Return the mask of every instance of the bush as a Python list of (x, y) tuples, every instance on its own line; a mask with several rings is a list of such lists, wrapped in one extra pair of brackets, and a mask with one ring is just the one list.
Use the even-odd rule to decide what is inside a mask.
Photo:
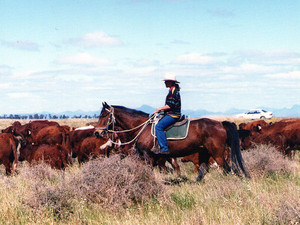
[(250, 172), (251, 176), (260, 176), (271, 175), (275, 173), (282, 173), (291, 174), (297, 170), (297, 164), (291, 160), (284, 157), (274, 146), (270, 145), (258, 145), (253, 148), (247, 151), (243, 151), (243, 156), (246, 166)]
[(121, 206), (125, 208), (133, 204), (142, 203), (150, 199), (159, 195), (164, 190), (162, 185), (155, 177), (152, 169), (148, 166), (141, 162), (136, 158), (128, 157), (122, 160), (117, 156), (113, 156), (109, 158), (100, 158), (90, 161), (82, 166), (82, 168), (72, 173), (69, 171), (64, 172), (51, 169), (47, 164), (41, 164), (31, 167), (27, 166), (22, 169), (20, 176), (27, 184), (29, 189), (24, 196), (20, 196), (25, 204), (31, 207), (34, 212), (48, 211), (54, 215), (57, 219), (65, 219), (74, 212), (74, 207), (76, 207), (76, 202), (83, 204), (88, 203), (97, 204), (109, 210), (118, 210)]
[(158, 182), (154, 175), (153, 170), (135, 157), (127, 157), (121, 161), (118, 155), (108, 158), (94, 160), (84, 166), (82, 172), (80, 181), (76, 183), (80, 183), (80, 188), (82, 193), (88, 200), (99, 204), (106, 208), (112, 209), (121, 207), (127, 207), (135, 203), (142, 203), (152, 197), (156, 196), (163, 191), (162, 183)]
[(50, 166), (44, 163), (42, 163), (32, 167), (24, 167), (20, 175), (22, 178), (27, 180), (29, 186), (29, 190), (23, 198), (24, 203), (29, 206), (35, 212), (40, 212), (45, 210), (51, 212), (56, 217), (54, 218), (63, 219), (68, 218), (69, 214), (73, 212), (74, 208), (72, 202), (74, 199), (76, 191), (75, 187), (68, 185), (66, 185), (64, 177), (64, 172), (52, 169)]

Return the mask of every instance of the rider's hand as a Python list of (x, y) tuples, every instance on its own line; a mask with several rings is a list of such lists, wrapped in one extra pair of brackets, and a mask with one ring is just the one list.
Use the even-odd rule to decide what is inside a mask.
[(160, 112), (161, 111), (158, 107), (153, 114), (156, 114)]

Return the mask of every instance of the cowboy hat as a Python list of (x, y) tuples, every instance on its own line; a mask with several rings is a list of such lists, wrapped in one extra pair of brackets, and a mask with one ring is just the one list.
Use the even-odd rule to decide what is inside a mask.
[(164, 78), (163, 81), (173, 81), (177, 83), (181, 83), (180, 82), (176, 80), (176, 76), (174, 74), (170, 73), (166, 73)]

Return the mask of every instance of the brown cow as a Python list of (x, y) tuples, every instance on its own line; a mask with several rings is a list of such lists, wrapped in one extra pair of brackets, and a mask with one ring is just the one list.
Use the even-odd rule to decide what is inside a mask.
[(17, 127), (21, 126), (21, 123), (19, 121), (15, 121), (12, 125), (4, 129), (2, 129), (2, 133), (13, 133), (14, 128)]
[[(260, 129), (259, 128), (259, 133), (264, 134), (268, 134), (282, 132), (282, 130), (286, 128), (286, 127), (291, 125), (294, 126), (296, 126), (291, 124), (299, 124), (300, 122), (300, 120), (290, 119), (284, 119), (286, 120), (281, 120), (272, 124), (268, 125), (270, 126), (265, 126)], [(290, 129), (289, 127), (288, 129)]]
[(291, 157), (294, 155), (290, 152), (293, 150), (299, 149), (300, 147), (300, 121), (296, 121), (298, 122), (290, 123), (286, 126), (283, 128), (282, 133), (285, 136), (286, 140), (286, 147), (287, 145), (286, 154)]
[(35, 136), (39, 130), (45, 127), (50, 126), (59, 126), (59, 124), (57, 122), (45, 120), (35, 120), (37, 121), (32, 121), (26, 124), (20, 126), (19, 124), (16, 124), (9, 127), (2, 131), (8, 133), (12, 133), (16, 136), (20, 136), (24, 139), (26, 139), (30, 142), (33, 142)]
[[(218, 166), (216, 162), (208, 153), (206, 149), (201, 150), (201, 154), (197, 153), (192, 154), (181, 158), (181, 161), (185, 163), (186, 162), (191, 162), (194, 164), (194, 168), (193, 172), (196, 173), (199, 171), (200, 164), (208, 160), (209, 163), (207, 164), (211, 167), (216, 167)], [(230, 165), (230, 148), (228, 147), (226, 147), (225, 155), (225, 159), (228, 164)]]
[(291, 151), (300, 146), (300, 119), (285, 119), (269, 125), (261, 127), (257, 125), (257, 132), (251, 133), (251, 136), (242, 140), (242, 145), (245, 149), (251, 146), (251, 142), (258, 144), (273, 144), (278, 149), (285, 154), (291, 156), (290, 150)]
[(72, 131), (70, 131), (68, 136), (67, 143), (67, 148), (71, 151), (73, 159), (74, 158), (76, 158), (79, 150), (80, 148), (81, 143), (85, 138), (93, 136), (95, 129), (96, 128), (90, 128), (86, 129), (76, 129)]
[(32, 165), (42, 162), (44, 162), (48, 164), (53, 168), (58, 169), (63, 169), (67, 167), (68, 165), (68, 154), (67, 150), (64, 146), (60, 145), (50, 145), (44, 144), (37, 146), (39, 145), (32, 145), (31, 143), (27, 143), (26, 145), (21, 148), (19, 160), (21, 161), (25, 160), (29, 162)]
[(241, 146), (243, 149), (247, 149), (253, 147), (258, 144), (269, 144), (274, 145), (274, 147), (284, 154), (286, 154), (286, 139), (284, 135), (280, 133), (275, 133), (273, 134), (259, 134), (247, 137), (248, 138), (245, 138), (241, 144)]
[(13, 134), (4, 133), (0, 133), (0, 161), (2, 162), (6, 169), (6, 174), (8, 175), (15, 171), (15, 169), (17, 165), (18, 159), (18, 153), (20, 146), (20, 138), (18, 138), (12, 135)]
[(81, 143), (80, 149), (77, 154), (79, 163), (83, 163), (91, 158), (95, 158), (101, 156), (109, 156), (111, 150), (116, 147), (108, 138), (102, 137), (98, 137), (92, 136), (94, 137), (88, 137), (84, 139)]
[(65, 127), (57, 126), (48, 126), (39, 130), (35, 136), (33, 142), (38, 145), (43, 144), (56, 145), (54, 144), (66, 145), (66, 136), (68, 133), (67, 129)]
[(262, 127), (266, 127), (270, 125), (270, 124), (266, 122), (263, 120), (259, 120), (255, 121), (247, 123), (243, 123), (239, 124), (239, 130), (248, 130), (253, 134), (260, 132), (260, 131)]

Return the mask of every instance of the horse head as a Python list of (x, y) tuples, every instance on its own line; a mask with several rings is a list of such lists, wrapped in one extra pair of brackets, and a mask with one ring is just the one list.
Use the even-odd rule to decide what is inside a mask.
[(102, 105), (103, 106), (101, 111), (100, 114), (98, 122), (96, 126), (96, 127), (100, 127), (104, 129), (104, 128), (108, 128), (110, 121), (111, 120), (113, 116), (112, 113), (113, 115), (112, 109), (113, 111), (113, 107), (109, 106), (106, 102), (103, 102)]

